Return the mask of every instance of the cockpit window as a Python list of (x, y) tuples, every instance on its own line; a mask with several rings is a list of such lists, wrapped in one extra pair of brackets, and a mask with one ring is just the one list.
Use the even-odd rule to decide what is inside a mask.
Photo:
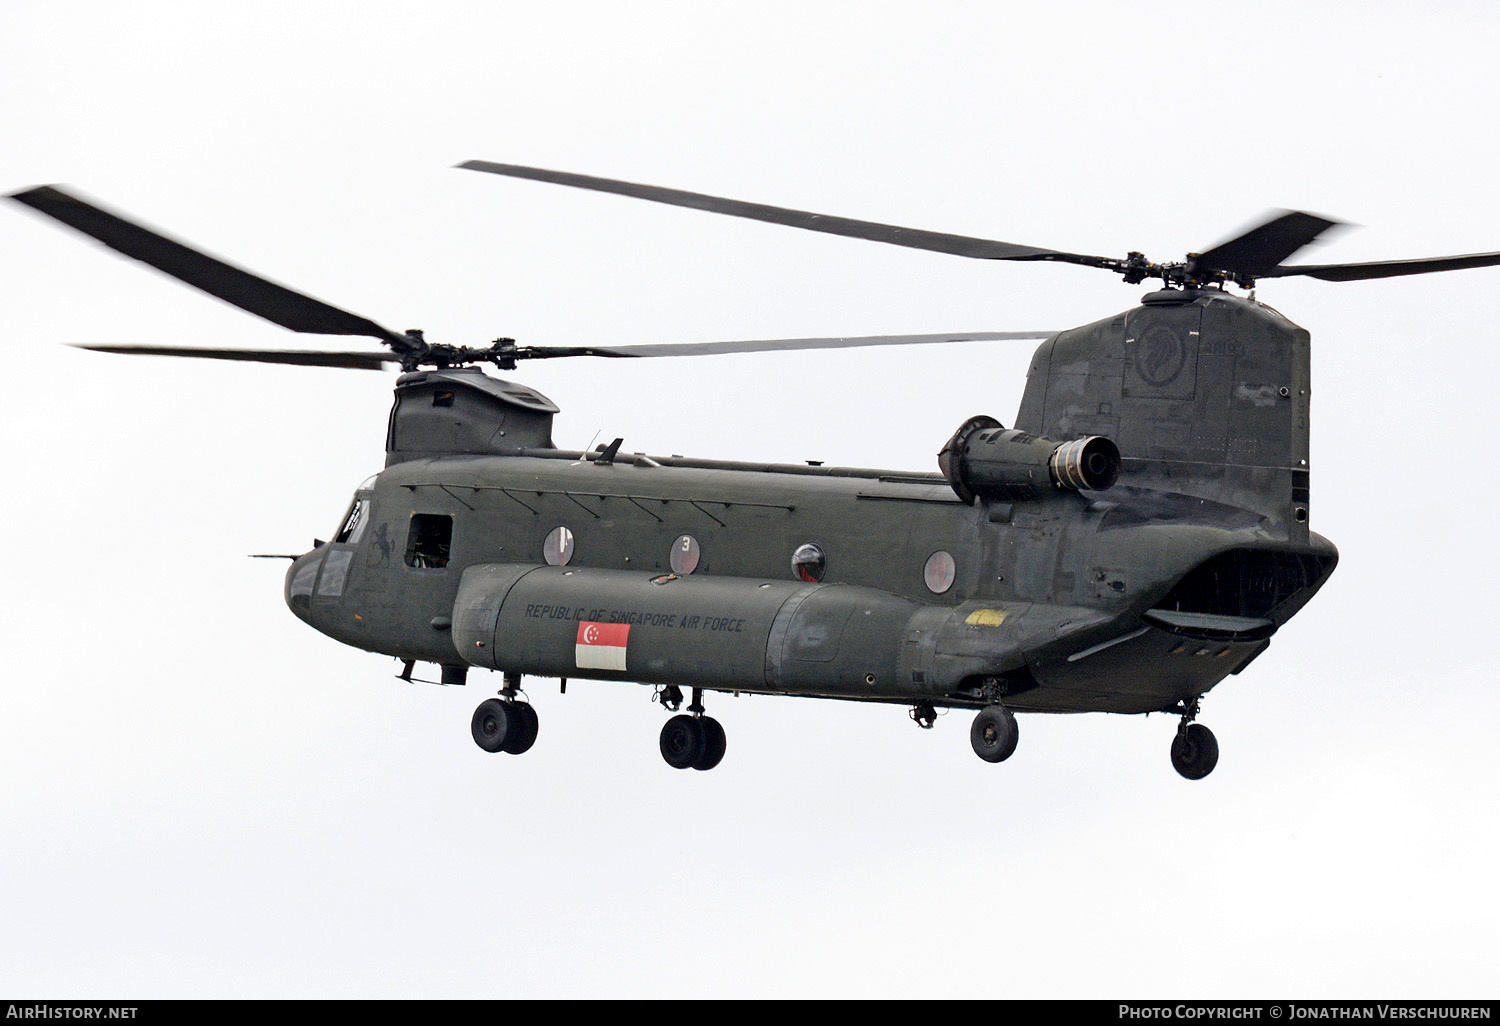
[(357, 544), (368, 522), (371, 502), (367, 497), (353, 502), (333, 540), (335, 544)]

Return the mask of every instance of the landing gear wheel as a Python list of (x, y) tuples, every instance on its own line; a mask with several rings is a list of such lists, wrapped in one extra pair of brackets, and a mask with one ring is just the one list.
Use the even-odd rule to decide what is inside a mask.
[(971, 745), (976, 755), (986, 761), (994, 763), (1002, 762), (1013, 754), (1018, 742), (1018, 726), (1012, 712), (997, 703), (981, 709), (974, 719), (970, 733)]
[(725, 754), (727, 743), (725, 731), (717, 720), (706, 716), (698, 719), (698, 726), (704, 738), (704, 748), (702, 754), (692, 764), (693, 769), (703, 771), (710, 770), (717, 766)]
[(494, 753), (522, 754), (532, 747), (538, 734), (538, 717), (531, 704), (510, 699), (492, 698), (481, 703), (475, 711), (471, 720), (471, 733), (476, 744), (483, 750)]
[(506, 703), (511, 719), (510, 729), (507, 733), (503, 748), (506, 753), (519, 755), (529, 750), (536, 741), (539, 727), (537, 712), (529, 703), (512, 700)]
[(1171, 745), (1171, 760), (1174, 768), (1184, 778), (1195, 780), (1205, 777), (1215, 768), (1218, 757), (1218, 746), (1214, 734), (1204, 725), (1197, 723), (1187, 723), (1178, 731)]
[(708, 740), (700, 720), (690, 715), (683, 714), (672, 717), (664, 725), (660, 735), (660, 750), (663, 758), (672, 768), (683, 769), (690, 768), (704, 758)]
[(497, 698), (491, 698), (481, 703), (475, 711), (471, 720), (471, 733), (476, 744), (485, 751), (495, 753), (501, 752), (511, 731), (512, 714), (507, 703)]

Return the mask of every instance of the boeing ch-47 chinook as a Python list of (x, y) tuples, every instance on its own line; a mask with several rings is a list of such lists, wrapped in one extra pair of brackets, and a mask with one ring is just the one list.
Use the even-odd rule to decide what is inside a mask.
[[(1017, 747), (1016, 712), (1169, 712), (1180, 716), (1170, 760), (1182, 776), (1201, 779), (1217, 764), (1217, 740), (1196, 718), (1202, 695), (1249, 664), (1327, 579), (1338, 558), (1333, 544), (1309, 530), (1309, 334), (1271, 308), (1225, 289), (1292, 274), (1341, 281), (1500, 265), (1500, 253), (1355, 264), (1284, 265), (1334, 222), (1288, 211), (1233, 239), (1175, 264), (1101, 257), (877, 224), (561, 172), (475, 161), (461, 166), (971, 258), (1074, 263), (1118, 272), (1129, 285), (1159, 278), (1164, 286), (1121, 315), (1058, 333), (994, 332), (611, 347), (529, 347), (504, 338), (479, 349), (426, 342), (420, 331), (396, 332), (226, 264), (50, 186), (13, 194), (14, 199), (240, 308), (298, 332), (376, 337), (386, 352), (284, 351), (89, 346), (103, 351), (367, 369), (400, 364), (382, 472), (360, 485), (336, 535), (291, 561), (284, 598), (296, 616), (339, 642), (402, 659), (409, 680), (418, 661), (439, 664), (443, 683), (463, 683), (470, 667), (502, 672), (503, 688), (474, 711), (471, 735), (483, 750), (521, 754), (537, 739), (538, 717), (519, 689), (524, 675), (641, 682), (673, 713), (660, 733), (660, 753), (673, 768), (712, 769), (726, 752), (725, 730), (704, 709), (705, 692), (795, 695), (904, 705), (923, 728), (944, 708), (976, 710), (969, 737), (978, 757), (1000, 763)], [(1013, 427), (981, 415), (962, 423), (940, 450), (936, 473), (622, 454), (619, 440), (589, 452), (557, 449), (551, 435), (556, 406), (531, 388), (483, 373), (478, 364), (512, 371), (520, 360), (571, 356), (646, 357), (949, 341), (1040, 338)]]

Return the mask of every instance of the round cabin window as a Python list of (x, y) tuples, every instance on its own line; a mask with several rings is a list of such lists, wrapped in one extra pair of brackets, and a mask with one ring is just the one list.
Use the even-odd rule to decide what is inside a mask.
[(567, 565), (570, 561), (574, 551), (574, 536), (570, 529), (562, 525), (550, 531), (544, 542), (543, 551), (544, 558), (547, 564), (555, 566)]
[(814, 544), (809, 543), (797, 547), (792, 558), (792, 566), (797, 579), (808, 582), (821, 582), (826, 571), (826, 558), (821, 548)]
[(669, 558), (670, 567), (673, 573), (680, 575), (691, 575), (700, 563), (701, 551), (699, 543), (693, 536), (684, 534), (680, 536), (673, 542)]
[(924, 568), (924, 580), (928, 589), (936, 594), (943, 594), (951, 588), (956, 578), (956, 568), (954, 558), (946, 551), (940, 550), (933, 553), (928, 559)]

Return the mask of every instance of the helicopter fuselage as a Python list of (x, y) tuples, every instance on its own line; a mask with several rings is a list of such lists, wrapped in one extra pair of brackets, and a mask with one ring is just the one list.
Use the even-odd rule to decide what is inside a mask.
[[(1174, 493), (1121, 485), (1103, 492), (1050, 490), (1031, 502), (962, 502), (942, 476), (798, 465), (756, 467), (680, 458), (539, 450), (526, 455), (441, 457), (397, 462), (355, 496), (353, 528), (295, 561), (287, 576), (287, 601), (297, 615), (338, 641), (400, 658), (558, 678), (584, 677), (721, 690), (974, 707), (1000, 696), (1015, 710), (1149, 712), (1191, 700), (1248, 663), (1333, 568), (1334, 549), (1315, 534), (1306, 544), (1267, 539), (1259, 516)], [(589, 627), (617, 644), (588, 645)], [(1195, 569), (1219, 582), (1217, 587), (1192, 583)], [(816, 551), (818, 563), (793, 561), (798, 552)]]

